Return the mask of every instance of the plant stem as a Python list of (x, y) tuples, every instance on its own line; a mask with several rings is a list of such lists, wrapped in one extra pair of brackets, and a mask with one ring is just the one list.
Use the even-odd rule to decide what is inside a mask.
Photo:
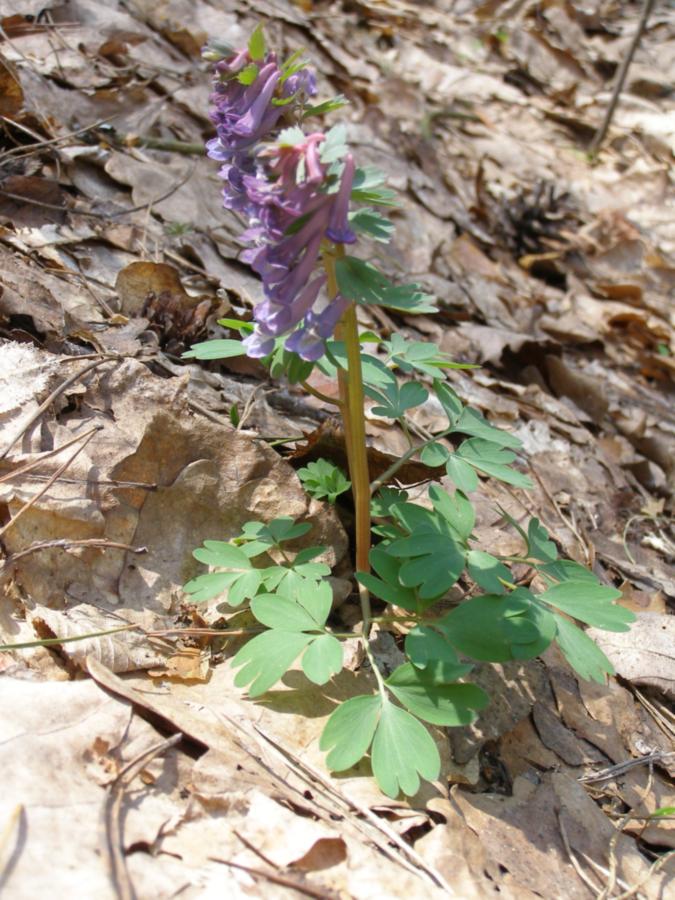
[(419, 444), (412, 447), (397, 460), (380, 476), (371, 483), (371, 492), (374, 493), (378, 488), (384, 484), (410, 459), (414, 456), (426, 446), (439, 440), (451, 433), (452, 428), (440, 433), (441, 434), (435, 435)]
[[(371, 496), (365, 431), (364, 396), (356, 306), (352, 302), (344, 314), (338, 329), (338, 337), (345, 342), (347, 358), (347, 370), (338, 367), (338, 383), (355, 512), (356, 548), (356, 571), (370, 572), (369, 558), (371, 533), (370, 500)], [(344, 247), (336, 244), (335, 253), (324, 253), (324, 264), (327, 276), (327, 288), (329, 297), (336, 297), (338, 290), (334, 261), (344, 256)], [(359, 591), (363, 620), (363, 632), (366, 639), (369, 631), (371, 615), (369, 592), (360, 584)]]

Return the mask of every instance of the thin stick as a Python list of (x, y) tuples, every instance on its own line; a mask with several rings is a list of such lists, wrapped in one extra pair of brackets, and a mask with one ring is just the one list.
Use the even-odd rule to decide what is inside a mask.
[(121, 806), (124, 794), (128, 786), (143, 768), (156, 757), (177, 744), (183, 739), (183, 734), (179, 732), (169, 738), (154, 745), (140, 754), (122, 768), (109, 789), (103, 809), (105, 836), (104, 848), (108, 861), (110, 875), (118, 900), (136, 900), (136, 896), (127, 868), (123, 845), (123, 829), (121, 819)]
[(31, 414), (19, 427), (4, 449), (0, 453), (0, 459), (4, 459), (12, 448), (24, 434), (40, 417), (61, 394), (86, 374), (103, 364), (117, 358), (115, 357), (104, 357), (97, 360), (75, 373), (59, 385), (43, 402), (34, 413)]
[(593, 139), (589, 148), (589, 152), (592, 157), (596, 154), (605, 138), (611, 123), (629, 68), (649, 18), (657, 0), (645, 0), (645, 2), (639, 23), (630, 46), (621, 64), (611, 98), (604, 120)]
[(96, 432), (101, 429), (97, 427), (87, 433), (82, 443), (68, 459), (56, 470), (54, 474), (36, 494), (22, 507), (18, 511), (15, 516), (0, 529), (0, 538), (4, 535), (8, 529), (15, 525), (18, 519), (26, 512), (45, 494), (58, 478), (70, 465), (78, 455), (82, 452)]
[(68, 549), (71, 547), (85, 547), (118, 549), (134, 553), (143, 553), (147, 552), (147, 547), (134, 547), (130, 545), (122, 543), (110, 541), (105, 539), (57, 539), (34, 544), (27, 548), (11, 555), (2, 563), (2, 567), (10, 565), (19, 559), (35, 552), (47, 549)]

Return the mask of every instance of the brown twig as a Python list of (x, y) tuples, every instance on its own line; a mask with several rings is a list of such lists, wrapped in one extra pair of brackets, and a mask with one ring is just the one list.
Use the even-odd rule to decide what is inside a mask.
[[(38, 543), (8, 556), (0, 566), (5, 567), (11, 565), (21, 558), (38, 551), (49, 549), (67, 549), (71, 547), (84, 547), (117, 549), (135, 553), (147, 553), (147, 547), (134, 547), (127, 544), (110, 541), (103, 539), (56, 539)], [(9, 524), (13, 524), (14, 519)]]
[(103, 815), (105, 834), (104, 850), (108, 861), (110, 875), (118, 900), (136, 900), (136, 895), (127, 869), (123, 843), (123, 829), (121, 819), (121, 806), (125, 791), (133, 780), (144, 767), (155, 758), (180, 742), (183, 738), (183, 734), (179, 732), (169, 738), (154, 745), (141, 753), (123, 767), (109, 788), (103, 808)]
[(273, 884), (292, 889), (305, 896), (311, 897), (315, 900), (331, 900), (335, 895), (331, 892), (323, 891), (306, 886), (292, 879), (281, 876), (256, 867), (252, 867), (214, 856), (209, 856), (208, 860), (236, 868), (266, 880)]
[(92, 429), (83, 436), (83, 441), (73, 454), (60, 466), (41, 489), (22, 507), (18, 511), (15, 516), (0, 529), (0, 539), (6, 532), (6, 531), (16, 524), (17, 520), (26, 512), (45, 494), (58, 478), (70, 465), (86, 446), (94, 435), (101, 428), (97, 427)]
[(105, 363), (119, 358), (116, 357), (104, 357), (98, 359), (82, 369), (75, 373), (55, 388), (37, 409), (23, 422), (14, 434), (7, 445), (0, 453), (0, 459), (4, 459), (12, 448), (29, 428), (31, 427), (59, 396), (73, 384), (89, 372), (97, 368)]
[(596, 133), (589, 147), (589, 154), (594, 157), (605, 138), (613, 117), (631, 63), (649, 18), (657, 0), (645, 0), (644, 6), (639, 23), (629, 48), (621, 64), (606, 113), (603, 121)]

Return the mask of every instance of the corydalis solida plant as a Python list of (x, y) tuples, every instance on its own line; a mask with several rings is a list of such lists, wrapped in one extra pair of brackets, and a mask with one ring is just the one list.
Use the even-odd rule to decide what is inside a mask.
[[(634, 615), (614, 603), (620, 593), (577, 563), (559, 559), (557, 548), (537, 518), (522, 524), (501, 510), (504, 519), (522, 538), (522, 555), (504, 557), (476, 547), (475, 512), (470, 497), (485, 476), (525, 489), (530, 481), (515, 466), (520, 440), (490, 424), (477, 410), (464, 406), (445, 376), (457, 366), (429, 342), (375, 338), (377, 353), (363, 353), (355, 305), (381, 305), (410, 314), (434, 311), (433, 302), (415, 285), (394, 285), (371, 264), (347, 253), (360, 237), (388, 241), (392, 226), (375, 208), (394, 204), (377, 170), (358, 167), (346, 144), (342, 125), (323, 132), (305, 127), (312, 114), (339, 107), (339, 98), (311, 108), (309, 102), (316, 92), (315, 77), (296, 53), (282, 65), (266, 48), (261, 30), (256, 29), (246, 50), (211, 49), (206, 53), (216, 64), (213, 117), (218, 136), (207, 145), (209, 154), (222, 163), (224, 205), (247, 219), (242, 256), (262, 278), (265, 300), (254, 309), (255, 324), (223, 320), (246, 335), (243, 341), (217, 340), (194, 346), (185, 356), (209, 360), (246, 353), (269, 363), (272, 374), (304, 385), (314, 366), (338, 381), (356, 523), (356, 573), (363, 613), (361, 640), (375, 679), (373, 691), (344, 701), (329, 717), (321, 741), (330, 768), (343, 772), (369, 753), (374, 775), (387, 795), (415, 794), (422, 778), (435, 779), (441, 771), (436, 742), (423, 723), (439, 726), (467, 725), (490, 700), (480, 688), (464, 680), (475, 661), (527, 660), (542, 653), (554, 640), (580, 676), (602, 681), (612, 665), (574, 620), (608, 630), (626, 631)], [(317, 561), (325, 547), (289, 551), (289, 543), (303, 537), (311, 527), (283, 516), (268, 523), (246, 522), (239, 536), (229, 541), (207, 540), (193, 555), (213, 569), (185, 585), (195, 601), (225, 596), (230, 607), (247, 603), (262, 630), (235, 655), (236, 683), (255, 697), (270, 689), (298, 660), (307, 678), (323, 685), (343, 669), (342, 638), (329, 624), (332, 600), (328, 565)], [(401, 424), (411, 448), (373, 483), (369, 482), (364, 423), (364, 396), (375, 402), (371, 411)], [(447, 474), (450, 490), (432, 482), (424, 506), (411, 502), (405, 490), (390, 485), (402, 464), (417, 453), (428, 467)], [(392, 672), (383, 671), (369, 641), (370, 624), (377, 619), (405, 630), (405, 662)], [(431, 391), (448, 422), (445, 428), (416, 446), (409, 436), (408, 412), (428, 401)], [(301, 472), (307, 491), (334, 501), (351, 484), (325, 459)], [(459, 581), (465, 598), (449, 611), (438, 603)], [(515, 585), (510, 565), (527, 565), (529, 576)], [(371, 616), (370, 594), (384, 607), (385, 615)]]

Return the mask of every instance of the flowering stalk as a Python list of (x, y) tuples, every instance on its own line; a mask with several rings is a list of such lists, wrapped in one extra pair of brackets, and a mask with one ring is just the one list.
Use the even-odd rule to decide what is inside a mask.
[[(338, 369), (338, 381), (344, 430), (355, 511), (356, 551), (356, 570), (363, 572), (370, 572), (369, 556), (371, 539), (370, 500), (371, 496), (365, 430), (364, 395), (357, 316), (355, 304), (351, 302), (338, 325), (337, 336), (345, 342), (348, 370)], [(327, 287), (330, 295), (338, 294), (335, 272), (335, 259), (344, 256), (344, 249), (338, 245), (334, 254), (324, 254), (324, 261), (327, 277)], [(364, 635), (368, 634), (371, 617), (371, 608), (368, 590), (360, 584), (359, 589)]]

